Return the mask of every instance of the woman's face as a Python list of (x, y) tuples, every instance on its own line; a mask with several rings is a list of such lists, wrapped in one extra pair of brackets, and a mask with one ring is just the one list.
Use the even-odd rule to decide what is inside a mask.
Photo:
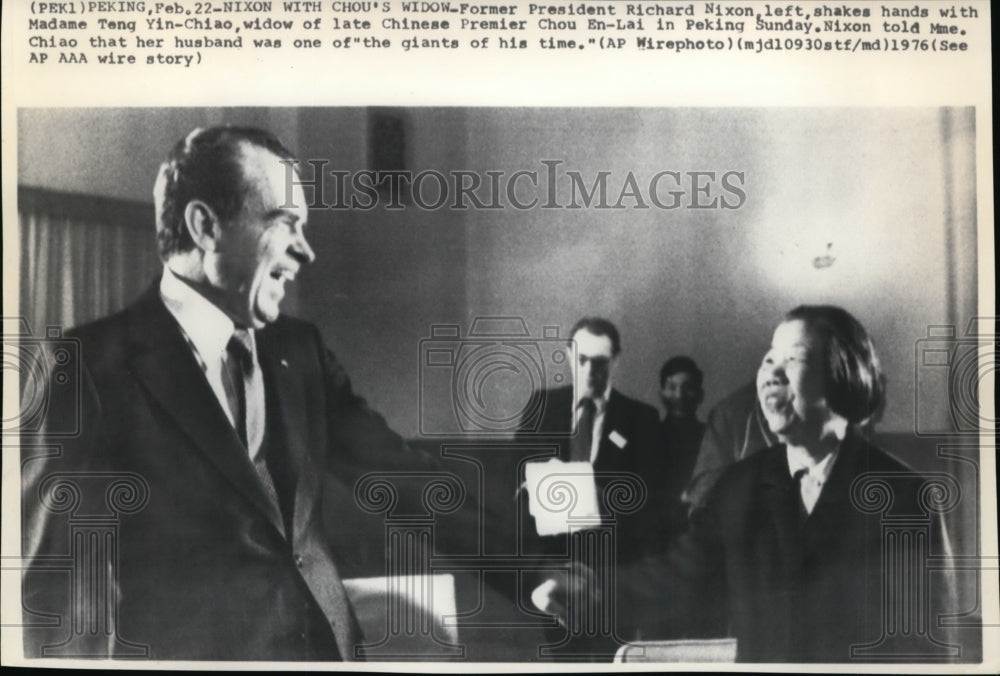
[(824, 424), (829, 420), (831, 413), (826, 400), (823, 363), (824, 347), (801, 319), (782, 322), (775, 330), (770, 349), (765, 355), (757, 375), (757, 390), (759, 402), (771, 430), (783, 441), (794, 444), (814, 441), (820, 438)]

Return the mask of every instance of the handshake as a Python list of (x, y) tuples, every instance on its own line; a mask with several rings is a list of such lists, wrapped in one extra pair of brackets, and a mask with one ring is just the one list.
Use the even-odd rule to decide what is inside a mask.
[(534, 606), (543, 612), (554, 615), (560, 626), (571, 631), (596, 620), (602, 609), (602, 595), (604, 580), (592, 569), (582, 563), (572, 562), (567, 570), (555, 571), (532, 591), (531, 600)]

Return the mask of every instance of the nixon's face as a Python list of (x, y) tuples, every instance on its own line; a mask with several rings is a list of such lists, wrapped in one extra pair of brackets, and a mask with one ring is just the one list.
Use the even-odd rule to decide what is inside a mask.
[(209, 280), (222, 294), (223, 309), (239, 324), (260, 329), (278, 318), (287, 282), (294, 280), (302, 266), (313, 261), (316, 257), (304, 234), (308, 213), (301, 185), (292, 185), (291, 203), (287, 203), (286, 170), (279, 157), (263, 148), (246, 147), (243, 165), (246, 192), (243, 207), (231, 222), (223, 223), (212, 269), (208, 270)]

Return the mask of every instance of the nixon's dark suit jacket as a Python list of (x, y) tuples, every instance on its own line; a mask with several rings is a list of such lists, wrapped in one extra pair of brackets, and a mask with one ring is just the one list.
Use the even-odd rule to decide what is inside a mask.
[[(355, 620), (340, 591), (338, 572), (320, 522), (322, 472), (372, 467), (383, 469), (428, 469), (428, 458), (413, 453), (353, 391), (347, 376), (312, 325), (284, 317), (256, 334), (267, 399), (268, 445), (274, 479), (286, 501), (285, 519), (264, 495), (245, 450), (210, 388), (174, 318), (163, 305), (156, 285), (129, 309), (72, 332), (80, 342), (79, 393), (52, 397), (49, 418), (65, 427), (74, 415), (80, 420), (80, 434), (55, 440), (63, 447), (55, 456), (24, 448), (24, 552), (35, 568), (23, 578), (25, 618), (37, 624), (54, 612), (59, 626), (25, 630), (26, 656), (38, 656), (43, 646), (61, 643), (70, 636), (69, 574), (42, 570), (70, 552), (70, 520), (90, 513), (109, 514), (104, 495), (90, 480), (102, 474), (135, 474), (148, 488), (148, 502), (138, 510), (117, 518), (117, 552), (107, 561), (114, 583), (108, 597), (117, 605), (117, 637), (82, 636), (83, 654), (125, 654), (124, 642), (148, 646), (151, 659), (353, 659), (343, 639)], [(54, 473), (72, 473), (82, 492), (80, 506), (62, 514), (39, 502), (39, 492)]]
[[(645, 502), (636, 513), (617, 516), (618, 561), (631, 559), (655, 549), (660, 543), (660, 529), (655, 517), (665, 498), (664, 462), (658, 415), (653, 407), (628, 397), (612, 388), (607, 402), (598, 453), (593, 463), (600, 502), (602, 490), (615, 478), (601, 473), (633, 473), (644, 482)], [(532, 436), (519, 432), (518, 439), (556, 447), (557, 457), (567, 462), (570, 458), (573, 396), (572, 386), (548, 390), (544, 394), (544, 413)], [(532, 516), (528, 515), (527, 500), (522, 499), (522, 536), (527, 552), (552, 553), (565, 551), (565, 538), (558, 536), (538, 537)], [(621, 446), (613, 438), (624, 441)]]
[[(737, 636), (739, 661), (864, 662), (864, 652), (852, 656), (851, 647), (880, 641), (889, 618), (881, 605), (886, 583), (905, 585), (905, 560), (886, 578), (883, 573), (885, 524), (882, 517), (909, 517), (910, 523), (926, 523), (926, 531), (913, 542), (915, 556), (948, 556), (946, 537), (940, 515), (926, 509), (921, 494), (925, 479), (872, 445), (853, 429), (844, 442), (813, 512), (806, 517), (797, 484), (790, 475), (784, 445), (772, 447), (731, 466), (716, 483), (703, 509), (692, 514), (692, 529), (678, 540), (658, 568), (624, 574), (631, 584), (631, 606), (647, 626), (661, 625), (646, 635), (652, 638), (727, 634)], [(918, 585), (929, 613), (953, 611), (953, 583), (947, 575), (936, 574)], [(905, 654), (927, 649), (927, 643), (904, 641), (888, 632), (883, 648), (905, 662)], [(852, 494), (852, 484), (865, 473), (878, 473), (880, 485)], [(919, 610), (914, 600), (908, 634), (917, 634)], [(942, 640), (942, 630), (935, 628), (934, 615), (927, 615), (931, 634)], [(892, 494), (892, 504), (879, 509), (882, 496)]]

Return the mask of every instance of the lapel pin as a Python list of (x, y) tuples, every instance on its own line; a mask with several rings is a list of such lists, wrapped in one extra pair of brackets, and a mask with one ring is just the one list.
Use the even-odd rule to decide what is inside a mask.
[(616, 431), (612, 431), (609, 436), (609, 439), (620, 449), (624, 449), (627, 444), (627, 439)]
[(289, 366), (289, 362), (285, 359), (283, 358), (281, 359), (280, 360), (280, 364), (282, 368), (286, 368), (286, 370)]

